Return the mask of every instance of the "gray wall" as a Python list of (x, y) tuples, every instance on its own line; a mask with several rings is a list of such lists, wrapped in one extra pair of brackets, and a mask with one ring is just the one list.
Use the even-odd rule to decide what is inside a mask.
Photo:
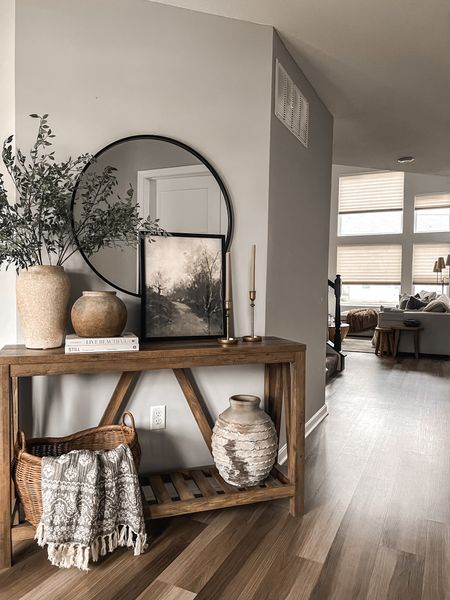
[[(0, 0), (0, 98), (0, 143), (13, 132), (14, 134), (15, 110), (14, 46), (15, 40), (15, 30), (14, 26), (15, 16), (15, 0)], [(15, 274), (14, 269), (0, 271), (0, 347), (8, 343), (15, 343), (17, 335), (17, 324), (15, 306)], [(7, 188), (8, 196), (12, 198), (13, 188), (10, 179), (6, 177), (6, 170), (0, 159), (0, 171), (5, 177), (4, 181)]]
[(272, 106), (270, 168), (266, 328), (268, 333), (307, 343), (307, 396), (306, 419), (311, 418), (325, 403), (325, 359), (326, 337), (328, 241), (329, 235), (331, 159), (332, 153), (332, 117), (289, 54), (276, 33), (274, 37), (274, 64), (277, 57), (309, 102), (310, 112), (309, 148), (305, 148), (276, 117)]
[[(178, 139), (198, 150), (217, 168), (230, 192), (236, 219), (233, 253), (237, 333), (247, 333), (249, 326), (248, 303), (248, 259), (252, 242), (258, 245), (257, 283), (259, 291), (257, 326), (259, 332), (264, 332), (267, 232), (272, 36), (272, 28), (192, 12), (151, 3), (144, 0), (77, 0), (17, 0), (17, 39), (16, 99), (17, 131), (20, 144), (28, 148), (35, 134), (35, 122), (26, 117), (30, 112), (49, 113), (51, 124), (57, 135), (56, 147), (60, 156), (97, 151), (115, 139), (141, 133), (154, 133)], [(179, 465), (204, 464), (211, 460), (173, 375), (167, 372), (157, 372), (144, 375), (129, 405), (136, 417), (144, 453), (143, 468), (167, 468)], [(96, 423), (114, 386), (117, 375), (51, 378), (36, 382), (34, 393), (35, 416), (33, 434), (65, 434)], [(234, 393), (263, 393), (262, 370), (255, 367), (204, 369), (197, 372), (200, 385), (215, 416), (227, 406), (227, 398)], [(92, 274), (78, 257), (68, 265), (74, 287), (73, 298), (83, 289), (104, 289), (105, 285)], [(167, 430), (149, 433), (150, 404), (167, 404)], [(128, 328), (137, 328), (137, 304), (127, 300), (130, 315)]]
[[(257, 332), (284, 336), (308, 343), (307, 418), (324, 404), (327, 242), (328, 238), (332, 119), (271, 28), (155, 4), (144, 0), (80, 0), (76, 3), (65, 0), (17, 0), (16, 131), (20, 146), (28, 148), (34, 139), (36, 122), (26, 118), (30, 112), (49, 113), (59, 157), (97, 151), (115, 139), (144, 132), (174, 137), (198, 150), (216, 167), (230, 193), (235, 213), (235, 233), (232, 248), (236, 335), (249, 332), (248, 284), (250, 244), (257, 243)], [(142, 376), (129, 406), (136, 418), (144, 454), (143, 469), (162, 469), (211, 461), (172, 373), (160, 371)], [(118, 378), (114, 375), (35, 378), (32, 405), (27, 404), (23, 414), (34, 415), (32, 434), (63, 435), (97, 422)], [(311, 103), (311, 145), (307, 151), (273, 115), (272, 94), (274, 57), (278, 55)], [(231, 393), (263, 394), (262, 368), (250, 367), (201, 369), (195, 373), (214, 417), (224, 409)], [(107, 289), (77, 255), (67, 266), (73, 285), (73, 300), (85, 289)], [(149, 433), (149, 405), (167, 404), (167, 430)], [(128, 330), (138, 329), (138, 304), (124, 296), (129, 312)], [(11, 296), (14, 281), (3, 294)]]
[[(404, 188), (404, 206), (403, 233), (399, 234), (368, 236), (345, 236), (344, 244), (361, 243), (373, 243), (382, 244), (397, 243), (402, 245), (402, 291), (406, 293), (410, 292), (412, 288), (412, 271), (413, 249), (414, 243), (430, 243), (442, 241), (450, 241), (450, 233), (414, 233), (414, 199), (416, 195), (437, 192), (450, 192), (450, 177), (415, 173), (405, 173)], [(337, 238), (339, 177), (347, 175), (370, 172), (375, 170), (369, 168), (355, 167), (340, 165), (333, 165), (332, 174), (332, 181), (330, 231), (329, 276), (333, 279), (336, 274), (337, 252), (338, 236)]]

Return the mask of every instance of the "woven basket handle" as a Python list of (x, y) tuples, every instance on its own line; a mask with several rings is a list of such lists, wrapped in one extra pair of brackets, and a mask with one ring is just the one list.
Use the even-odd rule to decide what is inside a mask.
[[(136, 428), (135, 424), (135, 421), (133, 416), (132, 413), (127, 411), (128, 412), (124, 412), (122, 416), (122, 425), (124, 426), (131, 427), (131, 428), (134, 432)], [(129, 418), (131, 422), (131, 425), (127, 425), (125, 421), (126, 417), (130, 417)]]
[(23, 431), (18, 431), (16, 444), (18, 449), (18, 452), (19, 456), (24, 452), (26, 451), (26, 439), (25, 435)]

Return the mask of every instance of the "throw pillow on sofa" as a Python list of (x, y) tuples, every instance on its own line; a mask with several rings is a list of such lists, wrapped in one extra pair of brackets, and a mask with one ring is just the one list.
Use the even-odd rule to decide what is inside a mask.
[(428, 303), (421, 300), (420, 299), (415, 297), (416, 296), (411, 296), (407, 302), (406, 306), (406, 310), (415, 310), (424, 309), (424, 307), (426, 307)]
[(411, 296), (412, 295), (404, 293), (406, 294), (401, 294), (399, 297), (399, 309), (405, 309), (409, 299), (410, 299)]
[(437, 293), (435, 292), (430, 292), (425, 290), (421, 290), (418, 295), (419, 298), (423, 301), (424, 301), (428, 303), (437, 298)]
[(448, 297), (444, 295), (440, 295), (435, 299), (430, 302), (423, 310), (425, 312), (433, 312), (450, 313), (450, 301)]

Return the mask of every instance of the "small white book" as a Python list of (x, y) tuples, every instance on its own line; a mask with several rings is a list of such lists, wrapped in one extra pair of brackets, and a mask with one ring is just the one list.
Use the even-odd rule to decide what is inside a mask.
[(71, 353), (106, 352), (127, 352), (139, 350), (139, 339), (133, 332), (126, 332), (121, 336), (115, 337), (93, 338), (85, 338), (72, 334), (66, 336), (65, 347), (65, 353)]

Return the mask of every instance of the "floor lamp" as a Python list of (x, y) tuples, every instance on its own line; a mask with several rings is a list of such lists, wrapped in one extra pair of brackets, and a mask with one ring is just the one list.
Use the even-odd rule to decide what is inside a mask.
[(433, 269), (433, 272), (436, 273), (436, 283), (438, 286), (439, 282), (439, 273), (440, 271), (438, 267), (438, 261), (435, 261)]
[(448, 266), (448, 294), (450, 298), (450, 254), (448, 254), (447, 257), (446, 262), (446, 266)]
[(446, 262), (444, 258), (445, 257), (439, 257), (437, 261), (437, 266), (438, 270), (441, 274), (441, 278), (442, 294), (444, 294), (444, 275), (446, 267)]

